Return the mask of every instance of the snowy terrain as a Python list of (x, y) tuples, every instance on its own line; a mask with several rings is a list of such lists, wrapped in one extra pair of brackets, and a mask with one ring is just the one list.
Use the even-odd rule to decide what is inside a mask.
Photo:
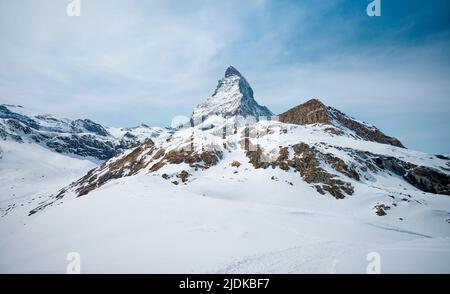
[(41, 193), (51, 193), (72, 181), (77, 179), (91, 169), (99, 165), (94, 162), (84, 158), (59, 154), (42, 147), (36, 144), (22, 143), (7, 141), (0, 141), (0, 202), (3, 203), (16, 199), (22, 199), (35, 194), (37, 190)]
[[(317, 123), (299, 124), (285, 123), (274, 120), (241, 120), (263, 109), (253, 100), (253, 91), (239, 72), (233, 68), (229, 68), (213, 96), (194, 110), (193, 121), (200, 117), (204, 119), (201, 123), (183, 127), (157, 140), (150, 140), (143, 134), (143, 143), (97, 165), (80, 157), (68, 157), (35, 144), (21, 144), (7, 140), (1, 143), (2, 198), (15, 204), (13, 209), (3, 205), (0, 223), (0, 273), (65, 273), (68, 265), (67, 256), (70, 252), (80, 253), (82, 273), (366, 273), (372, 255), (380, 256), (381, 273), (450, 273), (450, 158), (404, 148), (395, 141), (377, 142), (389, 138), (370, 125), (361, 123), (331, 124)], [(45, 177), (52, 178), (50, 165), (54, 162), (66, 179), (57, 178), (47, 186), (39, 181), (40, 170), (45, 170)], [(366, 128), (377, 131), (367, 140), (360, 135)], [(45, 197), (33, 200), (33, 187), (45, 193)], [(111, 135), (120, 136), (124, 130), (107, 129)], [(16, 148), (30, 148), (29, 152), (14, 153)], [(20, 187), (20, 178), (31, 179)], [(14, 193), (7, 189), (14, 185)]]
[[(378, 251), (381, 255), (382, 273), (449, 272), (450, 240), (448, 225), (442, 221), (449, 208), (448, 199), (429, 195), (428, 208), (424, 210), (407, 203), (400, 213), (383, 219), (360, 208), (378, 201), (377, 193), (366, 199), (359, 197), (340, 202), (328, 197), (318, 196), (306, 187), (291, 187), (282, 182), (272, 183), (269, 177), (250, 180), (252, 184), (259, 184), (252, 190), (247, 183), (236, 185), (239, 179), (233, 178), (231, 172), (225, 172), (226, 179), (200, 183), (192, 190), (200, 190), (201, 194), (182, 186), (175, 186), (156, 176), (140, 176), (116, 180), (89, 195), (66, 203), (30, 217), (12, 233), (6, 235), (4, 231), (13, 225), (4, 219), (0, 224), (2, 234), (0, 257), (0, 272), (37, 273), (50, 272), (65, 273), (67, 264), (66, 257), (69, 252), (78, 252), (81, 256), (82, 273), (317, 273), (366, 272), (368, 253)], [(239, 187), (251, 190), (251, 195), (244, 189), (238, 194)], [(214, 190), (214, 184), (222, 184)], [(405, 221), (397, 220), (401, 215)], [(258, 197), (264, 199), (259, 204)]]

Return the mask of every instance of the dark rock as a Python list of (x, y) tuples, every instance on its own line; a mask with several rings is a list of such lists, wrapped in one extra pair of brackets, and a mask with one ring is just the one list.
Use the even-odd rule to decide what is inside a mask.
[(404, 177), (409, 183), (423, 191), (431, 193), (440, 194), (450, 195), (450, 176), (442, 173), (434, 169), (422, 166), (417, 166), (417, 167), (410, 169)]
[(378, 216), (383, 216), (387, 215), (386, 210), (390, 210), (390, 207), (385, 205), (386, 204), (378, 204), (374, 206), (375, 212)]
[(181, 171), (177, 176), (179, 178), (180, 178), (183, 183), (187, 182), (188, 181), (188, 177), (191, 175), (185, 170)]

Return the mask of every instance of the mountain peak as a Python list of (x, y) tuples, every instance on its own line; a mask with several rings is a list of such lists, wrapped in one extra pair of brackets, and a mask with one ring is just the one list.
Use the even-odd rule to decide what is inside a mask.
[(234, 76), (243, 77), (239, 71), (234, 67), (230, 65), (226, 70), (225, 74), (225, 78), (227, 77)]
[(357, 120), (332, 107), (327, 106), (317, 99), (313, 98), (304, 103), (297, 106), (279, 115), (280, 121), (284, 123), (288, 123), (302, 125), (314, 124), (318, 123), (322, 124), (333, 125), (337, 127), (351, 130), (359, 137), (365, 140), (391, 145), (404, 148), (403, 144), (398, 139), (386, 135), (374, 126), (368, 124)]
[(225, 76), (219, 82), (212, 96), (208, 98), (194, 109), (192, 117), (194, 121), (198, 121), (212, 115), (216, 115), (224, 117), (238, 116), (249, 117), (272, 116), (273, 114), (267, 107), (259, 105), (254, 98), (254, 94), (253, 90), (245, 78), (237, 69), (230, 65), (225, 72)]

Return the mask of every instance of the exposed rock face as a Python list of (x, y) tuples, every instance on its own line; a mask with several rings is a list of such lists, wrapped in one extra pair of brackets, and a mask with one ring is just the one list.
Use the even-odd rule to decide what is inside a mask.
[(406, 180), (416, 187), (424, 191), (432, 193), (450, 195), (450, 177), (435, 170), (430, 168), (421, 166), (418, 166), (409, 170), (405, 176)]
[(299, 172), (300, 176), (309, 184), (313, 184), (317, 191), (322, 194), (328, 192), (334, 197), (338, 199), (345, 198), (345, 195), (352, 195), (354, 191), (352, 185), (339, 179), (336, 174), (332, 174), (326, 171), (321, 165), (323, 162), (331, 167), (337, 172), (345, 175), (355, 180), (359, 180), (359, 175), (355, 170), (347, 166), (344, 161), (330, 154), (326, 154), (319, 151), (315, 148), (304, 143), (300, 143), (292, 146), (294, 153), (294, 158), (289, 158), (288, 147), (281, 148), (277, 160), (272, 162), (267, 162), (263, 160), (263, 151), (258, 145), (255, 151), (247, 151), (247, 156), (255, 168), (273, 168), (278, 167), (283, 170), (287, 171), (291, 168)]
[(102, 136), (108, 136), (109, 134), (107, 130), (101, 125), (94, 122), (88, 119), (78, 119), (73, 121), (72, 120), (71, 125), (76, 131), (80, 133), (87, 131)]
[(358, 151), (348, 149), (342, 149), (348, 153), (354, 158), (360, 162), (363, 171), (366, 170), (370, 170), (374, 172), (381, 171), (388, 171), (402, 177), (413, 186), (425, 192), (439, 194), (450, 195), (450, 175), (432, 168), (422, 166), (418, 166), (409, 162), (404, 161), (394, 157), (379, 155), (368, 152)]
[(157, 171), (167, 164), (179, 164), (184, 163), (189, 164), (190, 167), (200, 169), (206, 169), (213, 165), (217, 164), (222, 157), (222, 151), (205, 151), (199, 152), (180, 150), (172, 150), (167, 153), (163, 151), (163, 154), (156, 154), (152, 163), (151, 167), (149, 168), (149, 172), (155, 172)]
[(152, 140), (148, 139), (141, 145), (125, 156), (111, 162), (107, 162), (99, 168), (106, 171), (106, 172), (99, 174), (93, 170), (77, 182), (79, 186), (75, 189), (79, 196), (83, 196), (89, 193), (90, 191), (103, 185), (110, 180), (133, 175), (140, 171), (148, 165), (148, 161), (146, 161), (146, 156), (150, 155), (154, 150), (154, 144)]
[(362, 139), (404, 148), (403, 144), (398, 139), (387, 136), (375, 127), (355, 120), (349, 117), (335, 108), (325, 106), (323, 103), (316, 99), (312, 99), (303, 104), (297, 106), (279, 115), (280, 121), (286, 123), (297, 124), (302, 125), (319, 123), (324, 124), (334, 125), (339, 128), (347, 128), (355, 133), (359, 137)]
[(279, 115), (279, 118), (281, 122), (301, 125), (318, 123), (327, 124), (331, 124), (331, 116), (326, 106), (316, 99), (312, 99), (303, 104), (301, 104)]
[[(88, 156), (96, 158), (101, 160), (105, 160), (110, 158), (118, 154), (119, 150), (118, 146), (117, 146), (110, 141), (97, 140), (96, 136), (90, 135), (72, 135), (68, 136), (58, 136), (47, 139), (45, 145), (59, 153), (70, 153), (86, 157)], [(41, 136), (33, 137), (40, 141), (46, 140)]]
[[(336, 148), (343, 151), (356, 161), (358, 165), (349, 165), (343, 160), (331, 154), (325, 153), (319, 150), (315, 147), (304, 143), (300, 143), (292, 146), (295, 155), (290, 159), (289, 154), (288, 147), (281, 147), (277, 159), (273, 161), (267, 161), (263, 150), (258, 145), (255, 151), (247, 151), (247, 156), (254, 167), (264, 169), (277, 167), (286, 171), (292, 169), (299, 172), (301, 177), (308, 183), (313, 185), (319, 193), (324, 194), (326, 191), (336, 198), (340, 199), (345, 197), (345, 195), (352, 195), (354, 191), (351, 183), (339, 178), (338, 175), (343, 175), (351, 180), (360, 181), (364, 180), (364, 175), (369, 171), (373, 173), (384, 172), (392, 173), (402, 177), (415, 187), (425, 192), (440, 194), (450, 195), (450, 176), (444, 173), (434, 169), (415, 165), (396, 158), (348, 148)], [(328, 169), (323, 169), (326, 165), (337, 173), (330, 173)]]
[(341, 124), (349, 129), (353, 131), (360, 137), (367, 140), (385, 144), (387, 144), (403, 148), (405, 148), (403, 144), (396, 138), (387, 136), (375, 127), (366, 125), (350, 118), (338, 110), (333, 108), (329, 108), (332, 112), (335, 119)]
[(251, 116), (255, 117), (266, 116), (272, 116), (273, 114), (267, 107), (259, 105), (255, 100), (253, 90), (247, 81), (238, 70), (231, 66), (226, 69), (225, 77), (220, 80), (214, 94), (194, 109), (192, 117), (195, 123), (210, 116), (215, 115), (225, 117), (240, 116), (247, 117)]

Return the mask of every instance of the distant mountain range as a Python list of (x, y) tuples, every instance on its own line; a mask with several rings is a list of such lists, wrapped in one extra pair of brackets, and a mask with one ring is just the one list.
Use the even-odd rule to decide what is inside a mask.
[(34, 142), (43, 145), (59, 153), (73, 154), (85, 157), (91, 157), (100, 160), (105, 160), (117, 155), (123, 151), (137, 146), (147, 138), (156, 139), (168, 135), (171, 131), (169, 128), (149, 127), (145, 125), (129, 128), (116, 128), (104, 126), (87, 119), (78, 119), (74, 120), (58, 118), (52, 115), (46, 114), (37, 114), (19, 105), (8, 105), (4, 104), (0, 106), (0, 138), (5, 140), (10, 139), (19, 142)]

